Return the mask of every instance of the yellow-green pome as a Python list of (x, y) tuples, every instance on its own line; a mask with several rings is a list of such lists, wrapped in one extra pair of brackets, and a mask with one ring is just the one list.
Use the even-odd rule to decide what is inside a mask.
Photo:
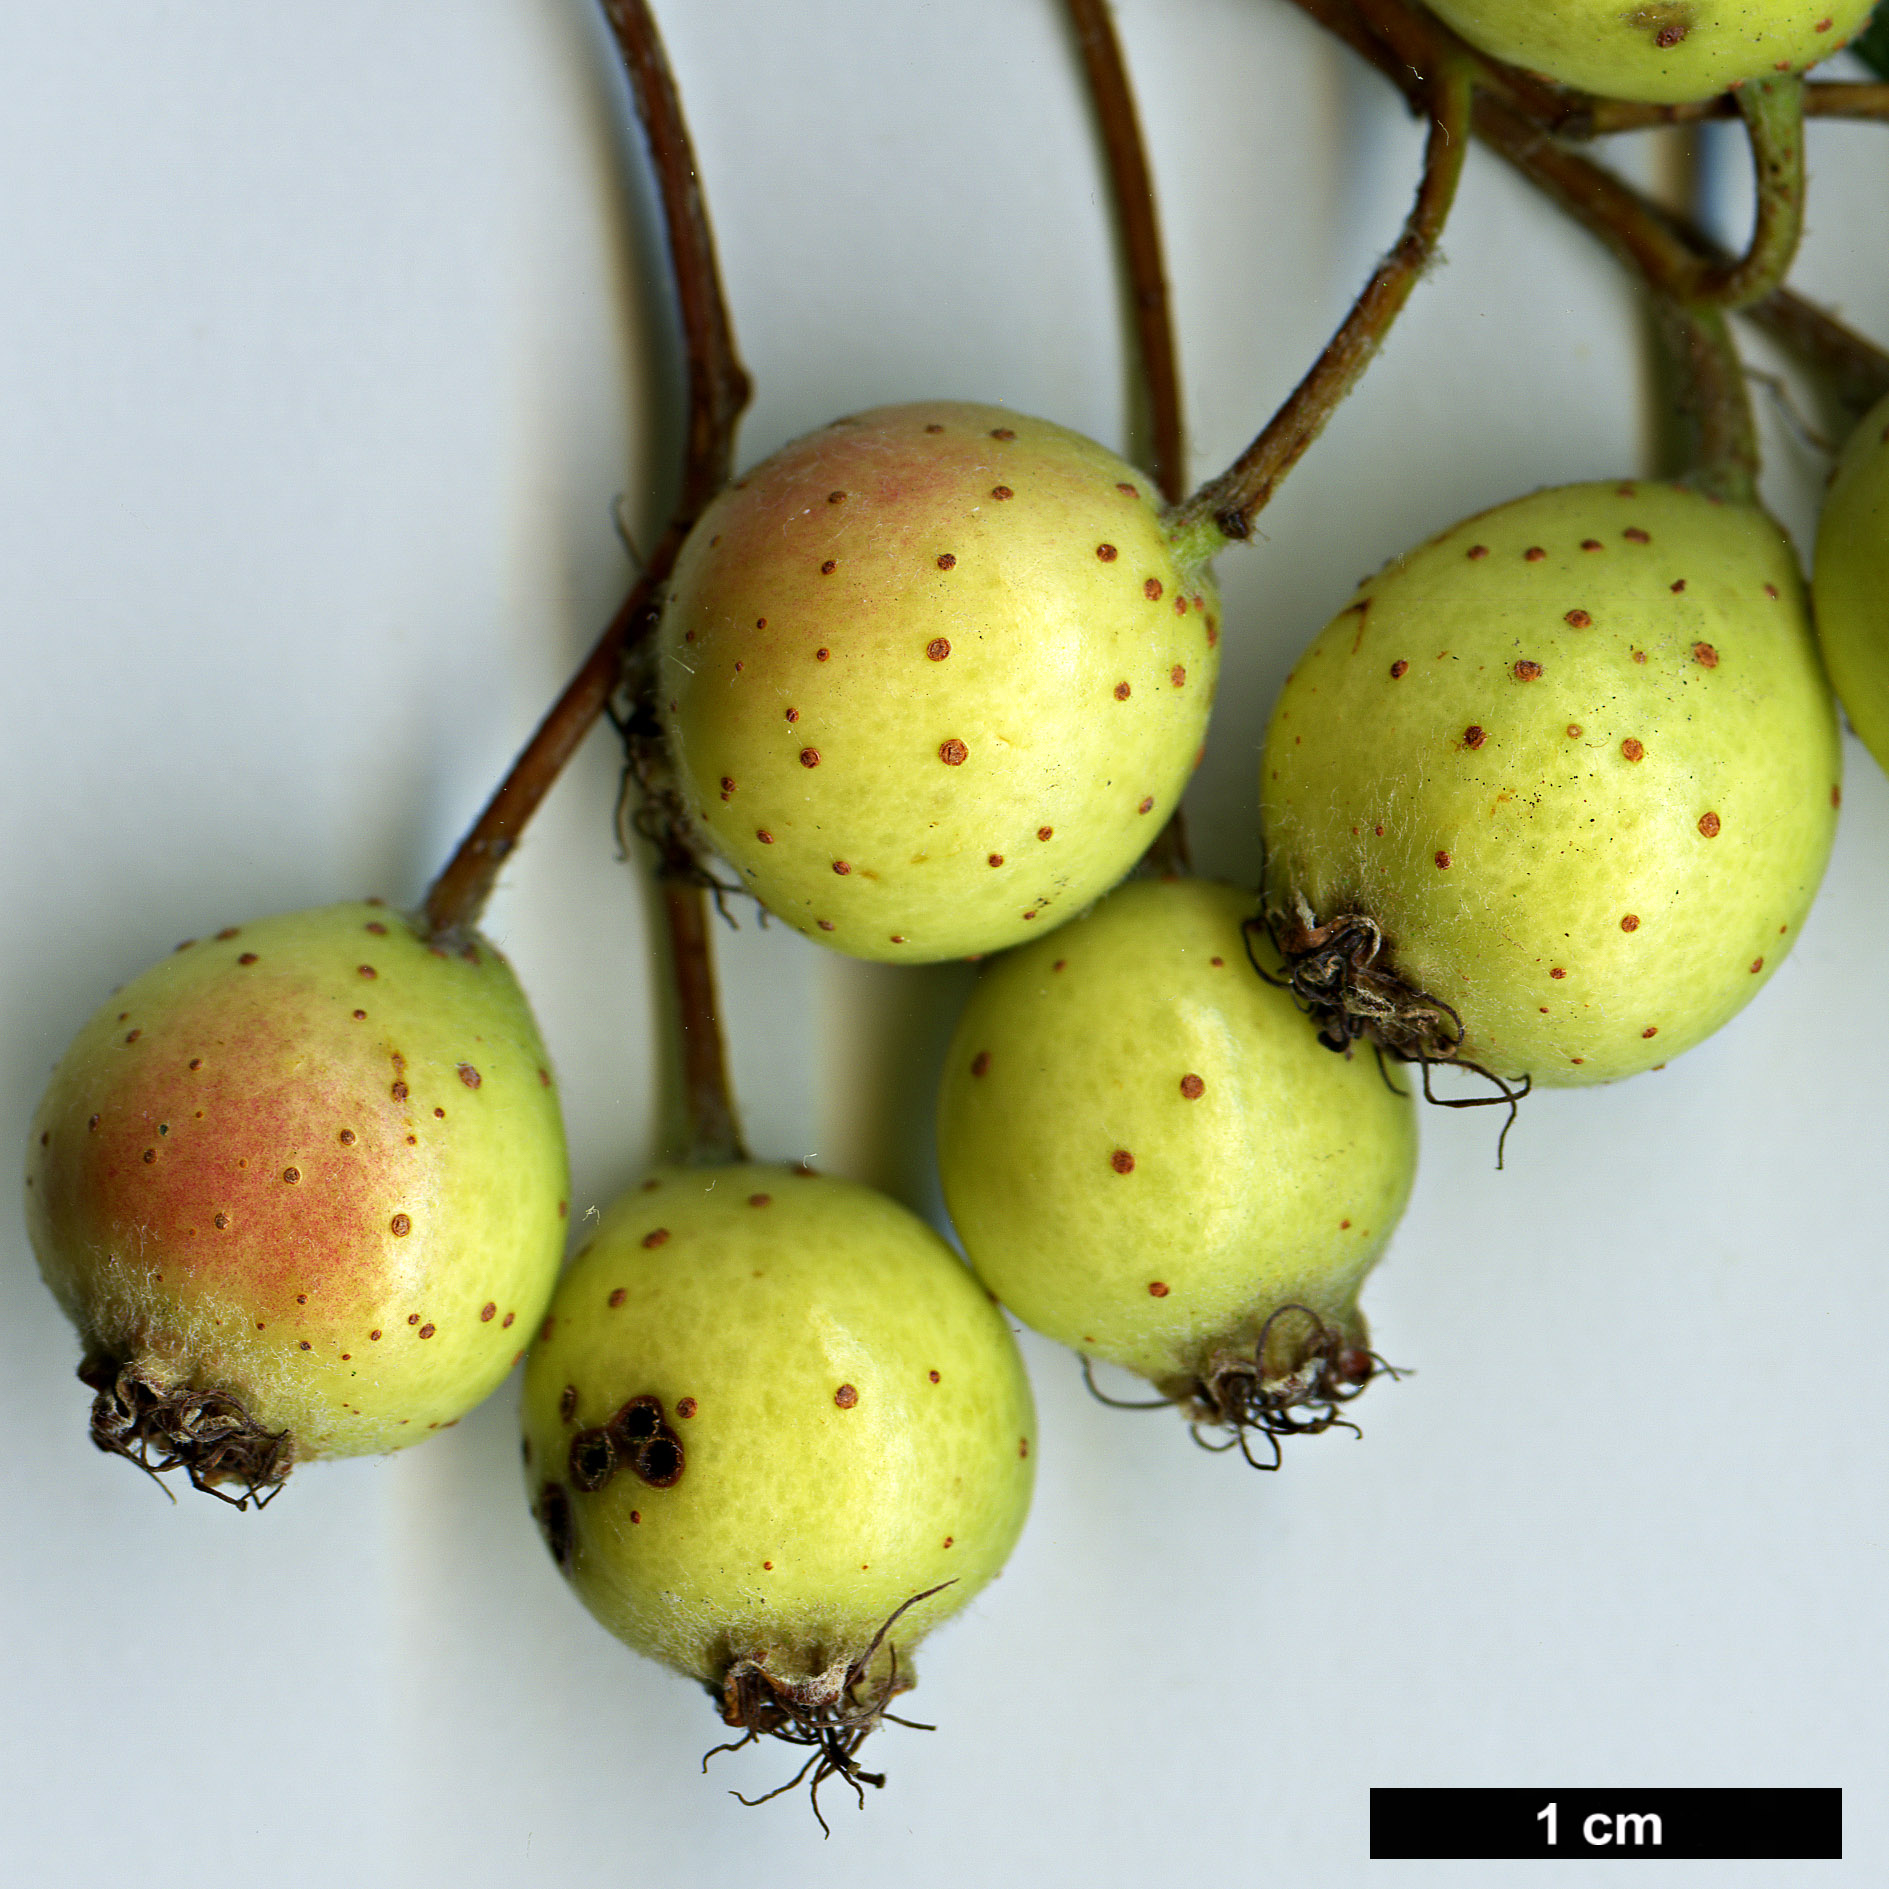
[(1349, 1059), (1328, 1052), (1286, 991), (1264, 980), (1249, 960), (1242, 925), (1256, 907), (1253, 895), (1222, 883), (1133, 882), (1058, 934), (999, 960), (985, 971), (953, 1038), (939, 1103), (939, 1163), (952, 1219), (980, 1276), (1023, 1321), (1085, 1355), (1128, 1367), (1182, 1401), (1213, 1403), (1202, 1391), (1253, 1358), (1260, 1335), (1283, 1307), (1305, 1308), (1273, 1325), (1267, 1361), (1275, 1381), (1302, 1367), (1315, 1321), (1341, 1350), (1361, 1353), (1367, 1341), (1357, 1296), (1405, 1206), (1415, 1171), (1413, 1103), (1384, 1077), (1369, 1052)]
[[(481, 938), (450, 952), (430, 944), (410, 921), (375, 903), (350, 903), (252, 921), (188, 944), (123, 987), (84, 1026), (59, 1065), (32, 1124), (26, 1185), (27, 1221), (45, 1279), (78, 1329), (102, 1404), (117, 1394), (127, 1422), (189, 1395), (236, 1402), (253, 1432), (284, 1436), (269, 1463), (387, 1451), (417, 1443), (482, 1401), (513, 1366), (548, 1301), (565, 1241), (567, 1176), (563, 1129), (549, 1063), (522, 992), (505, 961)], [(226, 1455), (194, 1462), (213, 1481), (246, 1473)], [(187, 1440), (163, 1423), (141, 1438), (158, 1454)]]
[(1866, 22), (1876, 0), (1646, 0), (1430, 0), (1431, 8), (1468, 41), (1496, 58), (1607, 97), (1669, 104), (1706, 99), (1748, 81), (1807, 68), (1835, 54)]
[(739, 1711), (738, 1694), (759, 1688), (767, 1707), (814, 1714), (840, 1705), (848, 1674), (907, 1601), (938, 1588), (899, 1617), (877, 1652), (873, 1684), (908, 1678), (912, 1645), (995, 1577), (1020, 1533), (1032, 1488), (1035, 1429), (1031, 1396), (1010, 1328), (954, 1252), (916, 1217), (875, 1191), (794, 1168), (756, 1164), (658, 1171), (612, 1206), (567, 1271), (527, 1363), (523, 1412), (529, 1493), (553, 1556), (587, 1606), (621, 1640), (721, 1693), (731, 1722), (769, 1729)]
[(1889, 769), (1889, 399), (1883, 400), (1855, 430), (1845, 448), (1825, 502), (1818, 533), (1813, 584), (1818, 634), (1833, 684), (1859, 737), (1880, 764)]
[(1500, 1076), (1565, 1086), (1610, 1081), (1666, 1062), (1724, 1025), (1760, 989), (1794, 941), (1828, 862), (1841, 791), (1836, 720), (1791, 547), (1764, 513), (1665, 484), (1624, 481), (1545, 490), (1468, 520), (1383, 568), (1309, 647), (1285, 684), (1271, 721), (1260, 773), (1268, 910), (1277, 928), (1311, 941), (1347, 918), (1372, 928), (1401, 984), (1450, 1009), (1459, 1058)]
[(1148, 479), (1097, 444), (1062, 427), (995, 407), (937, 402), (866, 411), (788, 445), (725, 491), (699, 520), (679, 559), (660, 626), (660, 700), (689, 815), (768, 908), (819, 941), (854, 956), (914, 962), (999, 950), (1072, 917), (1129, 870), (1175, 806), (1200, 751), (1218, 668), (1219, 605), (1207, 572), (1177, 563)]

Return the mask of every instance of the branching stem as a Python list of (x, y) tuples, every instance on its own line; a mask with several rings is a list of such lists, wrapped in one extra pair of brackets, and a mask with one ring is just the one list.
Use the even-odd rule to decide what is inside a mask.
[(683, 325), (687, 368), (687, 438), (679, 493), (670, 521), (631, 591), (426, 895), (422, 914), (428, 936), (449, 944), (475, 927), (507, 856), (620, 682), (625, 651), (652, 630), (662, 588), (689, 527), (729, 476), (736, 423), (750, 395), (750, 381), (737, 356), (707, 216), (678, 94), (645, 0), (604, 0), (605, 12), (622, 54), (658, 184)]

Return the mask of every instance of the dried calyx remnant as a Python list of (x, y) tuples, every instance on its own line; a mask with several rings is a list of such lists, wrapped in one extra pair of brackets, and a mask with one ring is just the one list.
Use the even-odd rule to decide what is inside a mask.
[[(945, 1582), (910, 1597), (887, 1618), (865, 1649), (850, 1661), (804, 1682), (788, 1683), (769, 1671), (764, 1657), (733, 1660), (719, 1684), (707, 1688), (719, 1706), (723, 1722), (744, 1735), (704, 1753), (703, 1770), (715, 1754), (740, 1750), (766, 1736), (811, 1753), (795, 1774), (784, 1783), (754, 1799), (731, 1791), (745, 1806), (758, 1807), (807, 1782), (812, 1810), (827, 1836), (831, 1831), (818, 1805), (819, 1786), (835, 1774), (853, 1789), (863, 1809), (866, 1785), (883, 1788), (886, 1774), (863, 1770), (856, 1755), (867, 1737), (884, 1721), (923, 1731), (935, 1728), (891, 1713), (887, 1706), (916, 1683), (914, 1677), (901, 1669), (896, 1646), (887, 1641), (892, 1628), (906, 1611), (955, 1583)], [(876, 1680), (871, 1672), (883, 1646), (886, 1657)]]
[[(233, 1395), (181, 1385), (165, 1388), (137, 1366), (94, 1354), (78, 1367), (78, 1377), (96, 1392), (90, 1419), (91, 1436), (98, 1449), (123, 1456), (156, 1479), (174, 1468), (183, 1468), (192, 1486), (240, 1509), (265, 1507), (285, 1482), (293, 1463), (288, 1431), (269, 1431), (255, 1421)], [(242, 1494), (229, 1493), (222, 1484), (240, 1485)]]
[[(1228, 1347), (1211, 1353), (1206, 1374), (1177, 1398), (1190, 1416), (1197, 1444), (1216, 1452), (1238, 1448), (1252, 1467), (1270, 1471), (1280, 1468), (1282, 1437), (1318, 1434), (1335, 1426), (1358, 1430), (1339, 1408), (1360, 1394), (1378, 1371), (1396, 1380), (1402, 1373), (1304, 1304), (1290, 1303), (1277, 1308), (1267, 1319), (1250, 1352)], [(1272, 1451), (1270, 1462), (1252, 1454), (1250, 1437), (1263, 1434)], [(1207, 1428), (1228, 1433), (1218, 1441), (1202, 1434)]]
[[(1460, 1054), (1465, 1032), (1455, 1008), (1408, 983), (1396, 972), (1389, 940), (1375, 920), (1353, 911), (1320, 923), (1302, 895), (1295, 894), (1290, 915), (1270, 905), (1243, 926), (1249, 962), (1263, 981), (1287, 991), (1317, 1026), (1320, 1042), (1349, 1057), (1354, 1043), (1365, 1039), (1381, 1054), (1420, 1066), (1425, 1101), (1447, 1108), (1502, 1106), (1509, 1112), (1498, 1141), (1497, 1168), (1520, 1102), (1532, 1089), (1532, 1077), (1513, 1083)], [(1494, 1095), (1448, 1098), (1433, 1093), (1429, 1073), (1437, 1063), (1468, 1070), (1494, 1085)], [(1267, 970), (1253, 950), (1254, 931), (1264, 930), (1284, 964), (1284, 977)]]

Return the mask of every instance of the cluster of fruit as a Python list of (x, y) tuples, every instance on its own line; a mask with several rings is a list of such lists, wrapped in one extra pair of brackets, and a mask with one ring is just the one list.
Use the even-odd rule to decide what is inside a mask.
[[(1172, 873), (1122, 883), (1176, 808), (1207, 733), (1223, 625), (1207, 559), (1225, 540), (1106, 449), (1045, 421), (957, 402), (878, 409), (794, 443), (729, 486), (694, 524), (665, 592), (651, 677), (675, 807), (767, 910), (834, 950), (904, 964), (994, 954), (952, 1042), (939, 1109), (941, 1179), (971, 1271), (919, 1220), (872, 1191), (799, 1169), (735, 1161), (659, 1170), (608, 1211), (559, 1279), (570, 1200), (556, 1085), (522, 992), (486, 940), (363, 902), (246, 923), (190, 943), (112, 996), (67, 1052), (32, 1124), (27, 1217), (45, 1277), (81, 1334), (98, 1445), (244, 1505), (269, 1501), (298, 1461), (400, 1448), (459, 1418), (525, 1357), (524, 1450), (532, 1506), (556, 1564), (614, 1633), (711, 1687), (731, 1729), (805, 1746), (812, 1774), (860, 1781), (857, 1747), (909, 1681), (910, 1648), (997, 1573), (1023, 1525), (1034, 1471), (1031, 1393), (998, 1303), (1081, 1354), (1138, 1372), (1203, 1435), (1270, 1467), (1282, 1436), (1330, 1427), (1378, 1369), (1357, 1299), (1410, 1194), (1417, 1148), (1409, 1071), (1470, 1070), (1511, 1110), (1529, 1085), (1611, 1083), (1693, 1047), (1752, 999), (1792, 944), (1828, 860), (1841, 792), (1832, 676), (1864, 742), (1889, 765), (1889, 401), (1858, 426), (1825, 507), (1813, 608), (1783, 532), (1736, 490), (1631, 479), (1540, 492), (1461, 523), (1371, 577), (1301, 657), (1277, 704), (1261, 768), (1265, 884), (1253, 893)], [(1868, 0), (1636, 8), (1436, 1), (1435, 10), (1491, 55), (1615, 97), (1683, 102), (1822, 57), (1865, 21)]]

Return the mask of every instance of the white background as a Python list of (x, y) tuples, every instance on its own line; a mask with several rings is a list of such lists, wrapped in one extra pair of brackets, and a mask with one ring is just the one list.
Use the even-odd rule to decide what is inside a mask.
[[(1025, 1336), (1042, 1408), (1039, 1501), (1007, 1575), (926, 1649), (918, 1704), (940, 1729), (879, 1740), (892, 1783), (860, 1814), (834, 1789), (830, 1845), (797, 1802), (746, 1812), (725, 1793), (782, 1775), (749, 1755), (696, 1775), (718, 1725), (699, 1692), (608, 1640), (563, 1590), (526, 1515), (509, 1386), (455, 1431), (400, 1458), (307, 1468), (263, 1517), (159, 1492), (88, 1445), (76, 1349), (9, 1210), (0, 1225), (0, 1870), (14, 1883), (488, 1885), (1514, 1880), (1514, 1867), (1365, 1863), (1370, 1784), (1845, 1786), (1848, 1864), (1671, 1866), (1665, 1880), (1719, 1884), (1889, 1880), (1884, 1181), (1889, 1135), (1878, 1010), (1889, 909), (1889, 784), (1854, 742), (1837, 857), (1802, 943), (1749, 1013), (1663, 1074), (1530, 1102), (1497, 1175), (1490, 1118), (1431, 1113), (1415, 1204), (1366, 1300), (1381, 1348), (1418, 1374), (1365, 1400), (1366, 1436), (1308, 1443), (1275, 1479), (1193, 1450), (1179, 1422), (1092, 1405), (1065, 1353)], [(262, 913), (372, 892), (414, 901), (628, 582), (612, 501), (653, 536), (675, 451), (675, 346), (648, 186), (606, 42), (585, 0), (128, 0), (56, 7), (0, 6), (0, 1070), (0, 1144), (16, 1148), (49, 1065), (105, 992), (184, 937)], [(853, 407), (934, 394), (1013, 403), (1122, 445), (1128, 365), (1104, 197), (1076, 65), (1054, 0), (667, 0), (660, 10), (698, 144), (742, 348), (758, 382), (744, 459)], [(1202, 868), (1252, 881), (1257, 740), (1279, 677), (1364, 570), (1461, 514), (1545, 483), (1645, 470), (1641, 326), (1610, 262), (1477, 152), (1446, 248), (1380, 363), (1265, 516), (1259, 547), (1222, 559), (1229, 623), (1220, 712), (1189, 806)], [(1310, 360), (1404, 214), (1420, 138), (1386, 88), (1278, 0), (1121, 0), (1165, 209), (1198, 476), (1232, 456)], [(747, 922), (722, 956), (737, 1075), (757, 1151), (818, 1160), (934, 1210), (927, 1097), (968, 969), (862, 968)], [(508, 873), (488, 921), (532, 992), (564, 1083), (580, 1219), (662, 1151), (646, 910), (611, 837), (612, 747), (594, 738)], [(1889, 337), (1884, 131), (1819, 127), (1803, 284)], [(1823, 463), (1772, 425), (1769, 495), (1806, 546)], [(1743, 158), (1720, 140), (1732, 211)]]

